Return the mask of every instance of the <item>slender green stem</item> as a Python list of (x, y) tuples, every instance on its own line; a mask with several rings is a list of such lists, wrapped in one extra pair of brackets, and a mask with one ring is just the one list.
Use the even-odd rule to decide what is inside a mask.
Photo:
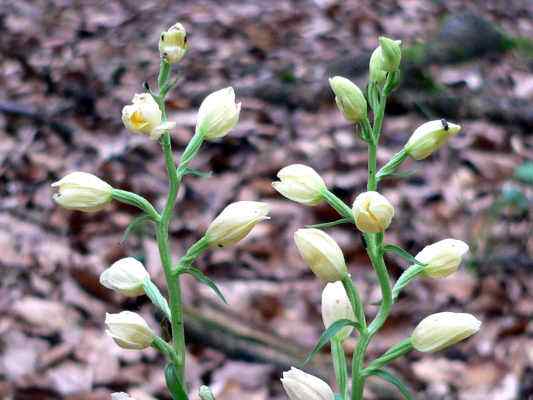
[(394, 360), (412, 351), (413, 347), (411, 341), (411, 337), (404, 340), (393, 346), (386, 352), (382, 355), (370, 363), (367, 368), (363, 369), (363, 375), (368, 375), (370, 371), (382, 368), (384, 366)]
[(161, 218), (159, 214), (153, 206), (148, 200), (141, 196), (135, 193), (123, 190), (117, 189), (112, 189), (112, 198), (120, 202), (131, 205), (140, 209), (144, 211), (150, 218), (152, 220), (157, 223)]
[(342, 216), (345, 218), (349, 219), (349, 221), (353, 223), (354, 219), (351, 208), (333, 193), (327, 189), (322, 191), (322, 198)]
[(156, 337), (152, 343), (152, 347), (153, 347), (165, 355), (169, 361), (176, 362), (177, 362), (177, 355), (173, 347), (161, 338), (160, 337)]
[(342, 345), (342, 341), (334, 338), (331, 342), (332, 356), (336, 378), (341, 397), (342, 400), (348, 400), (348, 376), (346, 358), (343, 346)]
[(420, 275), (424, 271), (425, 265), (415, 264), (405, 270), (400, 276), (396, 282), (392, 290), (392, 296), (394, 302), (396, 300), (401, 290)]
[(371, 339), (367, 332), (366, 334), (360, 336), (356, 349), (352, 359), (352, 400), (362, 400), (364, 390), (365, 378), (362, 373), (365, 353), (368, 345)]
[(397, 169), (405, 160), (408, 156), (408, 152), (403, 148), (393, 156), (377, 173), (376, 177), (378, 182), (382, 179), (393, 174)]
[(182, 269), (186, 268), (191, 266), (194, 261), (203, 253), (208, 249), (210, 244), (208, 236), (204, 236), (192, 245), (173, 268), (173, 274), (178, 275)]

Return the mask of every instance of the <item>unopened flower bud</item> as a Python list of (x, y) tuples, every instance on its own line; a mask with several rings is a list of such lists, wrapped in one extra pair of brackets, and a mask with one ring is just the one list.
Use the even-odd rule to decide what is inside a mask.
[(405, 146), (405, 149), (409, 155), (416, 160), (421, 160), (426, 158), (439, 148), (451, 137), (455, 136), (460, 131), (461, 126), (443, 120), (435, 120), (427, 122), (418, 127), (413, 133)]
[(305, 261), (316, 276), (321, 280), (325, 282), (333, 282), (341, 280), (347, 275), (347, 268), (342, 251), (336, 242), (328, 234), (321, 230), (313, 228), (299, 229), (294, 233), (294, 240), (301, 256)]
[(59, 190), (53, 196), (54, 201), (66, 209), (88, 212), (94, 212), (103, 209), (112, 199), (112, 188), (109, 184), (97, 177), (91, 174), (83, 172), (74, 172), (67, 175), (58, 181), (53, 183), (51, 186)]
[[(335, 322), (339, 320), (346, 319), (356, 321), (356, 318), (349, 299), (341, 281), (326, 284), (322, 294), (321, 312), (323, 322), (326, 329), (330, 327)], [(346, 339), (351, 333), (354, 327), (347, 326), (341, 330), (336, 334), (336, 338), (341, 341)]]
[(394, 209), (390, 202), (385, 197), (379, 193), (374, 191), (370, 191), (359, 194), (356, 198), (353, 204), (352, 210), (356, 226), (361, 231), (367, 233), (375, 233), (382, 232), (388, 228), (394, 215)]
[(293, 367), (288, 371), (284, 371), (281, 379), (282, 385), (290, 400), (334, 400), (335, 396), (332, 390), (328, 384), (322, 380)]
[(187, 38), (185, 29), (181, 23), (177, 23), (161, 34), (159, 44), (159, 48), (160, 56), (169, 63), (172, 64), (178, 63), (183, 57), (187, 50)]
[(423, 270), (423, 274), (429, 277), (436, 278), (446, 277), (454, 273), (458, 268), (462, 260), (462, 257), (469, 251), (469, 246), (463, 241), (452, 239), (445, 239), (427, 246), (415, 256), (416, 260), (426, 265)]
[(215, 398), (212, 392), (208, 386), (202, 385), (199, 390), (199, 396), (201, 400), (215, 400)]
[(129, 297), (136, 297), (144, 294), (144, 289), (143, 284), (146, 279), (149, 279), (149, 275), (142, 263), (132, 257), (128, 257), (119, 260), (114, 263), (100, 275), (100, 283), (105, 287), (118, 292)]
[(393, 72), (398, 70), (400, 65), (401, 59), (401, 41), (397, 40), (393, 40), (382, 36), (379, 40), (383, 62), (382, 67), (384, 71), (389, 72)]
[(280, 180), (272, 183), (274, 189), (287, 198), (302, 204), (313, 206), (319, 204), (322, 200), (322, 191), (326, 190), (326, 185), (320, 175), (313, 168), (300, 164), (294, 164), (283, 168), (279, 171), (277, 175)]
[(212, 222), (206, 231), (206, 235), (210, 244), (220, 247), (224, 247), (235, 244), (245, 237), (253, 228), (256, 224), (264, 220), (269, 219), (268, 214), (270, 210), (269, 206), (265, 203), (252, 201), (240, 201), (228, 205)]
[(155, 334), (142, 317), (136, 313), (128, 311), (124, 311), (114, 314), (106, 314), (105, 324), (107, 329), (107, 332), (120, 347), (127, 349), (143, 349), (149, 347), (155, 339)]
[(362, 121), (363, 119), (367, 117), (367, 103), (365, 98), (359, 87), (348, 79), (338, 76), (329, 79), (330, 86), (334, 93), (337, 106), (344, 116), (348, 121), (354, 123)]
[(387, 72), (384, 70), (383, 63), (382, 51), (380, 47), (377, 47), (373, 52), (370, 58), (369, 67), (369, 80), (379, 85), (384, 83), (386, 79)]
[(448, 347), (469, 337), (479, 331), (482, 323), (471, 314), (464, 313), (443, 312), (429, 315), (419, 323), (411, 335), (411, 341), (414, 348), (422, 352), (433, 352), (441, 350)]
[[(170, 129), (173, 123), (168, 123), (162, 124), (162, 113), (157, 103), (151, 95), (147, 93), (135, 94), (132, 101), (132, 104), (124, 106), (122, 112), (122, 120), (125, 126), (129, 131), (134, 133), (148, 135), (152, 139), (157, 141), (165, 129)], [(163, 129), (161, 129), (163, 124)]]
[(200, 106), (197, 118), (196, 131), (202, 134), (206, 140), (213, 140), (225, 136), (231, 129), (235, 127), (238, 121), (241, 108), (241, 103), (235, 103), (235, 93), (233, 87), (228, 87), (209, 94), (204, 100)]

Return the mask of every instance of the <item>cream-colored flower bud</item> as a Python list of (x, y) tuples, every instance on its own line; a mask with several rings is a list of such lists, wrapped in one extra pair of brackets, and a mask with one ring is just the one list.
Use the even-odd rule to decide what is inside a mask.
[(320, 175), (313, 168), (300, 164), (294, 164), (283, 168), (279, 171), (277, 175), (280, 180), (272, 183), (274, 189), (287, 198), (302, 204), (313, 206), (319, 204), (322, 200), (322, 192), (326, 189), (326, 185)]
[(308, 228), (304, 229), (298, 229), (294, 234), (294, 240), (301, 256), (305, 261), (316, 276), (321, 280), (325, 282), (333, 282), (341, 280), (347, 275), (347, 268), (342, 251), (336, 242), (328, 234), (321, 230), (313, 228)]
[(116, 392), (111, 394), (111, 400), (135, 400), (135, 399), (124, 392)]
[(69, 174), (50, 186), (59, 190), (53, 196), (54, 201), (66, 209), (88, 212), (95, 212), (104, 208), (112, 199), (112, 188), (109, 184), (97, 177), (91, 174), (77, 171)]
[(423, 271), (423, 274), (429, 277), (436, 278), (446, 277), (454, 273), (458, 269), (463, 257), (469, 251), (469, 246), (463, 241), (452, 239), (445, 239), (427, 246), (414, 257), (420, 262), (426, 265)]
[(443, 312), (429, 315), (419, 323), (411, 335), (411, 341), (414, 348), (422, 352), (433, 352), (441, 350), (448, 347), (469, 337), (479, 331), (482, 323), (471, 314), (464, 313)]
[(205, 234), (210, 244), (220, 247), (224, 247), (235, 244), (244, 238), (253, 228), (256, 224), (264, 220), (269, 219), (268, 214), (270, 210), (269, 206), (265, 203), (252, 201), (239, 201), (229, 205), (212, 221)]
[(444, 119), (427, 122), (418, 127), (413, 133), (405, 146), (405, 149), (409, 155), (416, 160), (421, 160), (426, 158), (439, 148), (451, 137), (455, 136), (460, 130), (462, 126), (448, 122)]
[(282, 385), (290, 400), (334, 400), (335, 396), (332, 390), (328, 384), (322, 380), (293, 367), (288, 371), (284, 371), (281, 380)]
[(144, 319), (139, 314), (128, 311), (124, 311), (114, 314), (106, 314), (105, 323), (107, 329), (106, 331), (120, 347), (127, 349), (143, 349), (149, 347), (155, 339), (155, 335)]
[[(350, 302), (343, 285), (340, 281), (328, 283), (323, 290), (321, 307), (322, 319), (326, 329), (339, 320), (346, 319), (356, 321), (356, 318)], [(339, 340), (344, 340), (350, 335), (353, 330), (353, 327), (347, 326), (338, 332), (335, 337)]]
[(391, 72), (397, 71), (399, 68), (401, 60), (401, 41), (397, 40), (393, 40), (385, 37), (380, 37), (379, 40), (383, 62), (382, 67), (384, 71)]
[(162, 124), (162, 113), (157, 103), (151, 95), (147, 93), (135, 94), (132, 101), (132, 104), (124, 106), (122, 112), (122, 120), (125, 126), (130, 132), (147, 135), (154, 140), (156, 140), (160, 137), (162, 130), (158, 129)]
[(233, 87), (228, 87), (209, 94), (204, 100), (200, 106), (197, 118), (196, 131), (202, 134), (206, 140), (213, 140), (225, 136), (231, 129), (235, 127), (238, 121), (241, 108), (241, 103), (235, 103), (235, 93)]
[(375, 233), (382, 232), (388, 228), (395, 213), (394, 208), (388, 200), (384, 196), (377, 192), (373, 191), (370, 191), (359, 194), (356, 198), (353, 204), (352, 210), (356, 226), (361, 231), (367, 233)]
[(359, 87), (348, 79), (338, 76), (329, 79), (330, 86), (334, 93), (337, 106), (344, 116), (348, 121), (354, 123), (362, 121), (363, 119), (367, 117), (367, 103), (365, 98)]
[(159, 50), (161, 58), (172, 64), (178, 63), (182, 59), (188, 49), (186, 31), (182, 23), (177, 23), (161, 34), (159, 44)]
[(100, 283), (105, 287), (118, 292), (129, 297), (136, 297), (144, 294), (143, 282), (147, 279), (149, 279), (149, 275), (142, 263), (132, 257), (128, 257), (119, 260), (114, 263), (100, 275)]

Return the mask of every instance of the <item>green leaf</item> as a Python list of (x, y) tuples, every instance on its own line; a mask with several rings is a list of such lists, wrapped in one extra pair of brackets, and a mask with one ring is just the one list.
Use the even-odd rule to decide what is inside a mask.
[(167, 387), (172, 396), (173, 400), (188, 400), (188, 396), (181, 383), (178, 377), (175, 365), (173, 363), (169, 363), (165, 368), (165, 378)]
[(167, 301), (161, 293), (155, 284), (148, 278), (143, 282), (143, 286), (145, 293), (155, 306), (159, 308), (162, 311), (169, 321), (171, 320), (171, 312)]
[(409, 262), (415, 264), (422, 265), (420, 266), (425, 266), (426, 264), (419, 262), (421, 261), (416, 260), (416, 258), (408, 252), (402, 248), (396, 245), (391, 244), (387, 244), (383, 246), (383, 248), (384, 252), (388, 252), (393, 253), (403, 258)]
[(129, 224), (126, 229), (122, 238), (121, 243), (123, 243), (126, 241), (130, 234), (134, 233), (138, 233), (142, 231), (142, 228), (145, 223), (151, 221), (151, 219), (149, 215), (145, 213), (142, 213), (142, 214), (133, 219)]
[(337, 220), (329, 222), (316, 224), (312, 225), (307, 225), (306, 228), (314, 228), (319, 229), (328, 228), (343, 224), (351, 223), (351, 220), (347, 218), (342, 218)]
[(335, 322), (327, 329), (323, 332), (314, 348), (311, 352), (307, 357), (303, 364), (304, 365), (308, 363), (324, 346), (330, 342), (339, 331), (348, 326), (352, 326), (357, 329), (361, 329), (358, 323), (354, 321), (346, 319), (342, 319)]
[(514, 173), (514, 177), (518, 180), (525, 183), (533, 185), (533, 162), (524, 162), (524, 163), (516, 168)]
[(211, 171), (207, 172), (196, 169), (190, 168), (188, 167), (184, 170), (183, 175), (191, 175), (202, 178), (208, 178), (212, 176), (213, 174)]
[(383, 369), (376, 369), (378, 370), (373, 370), (369, 372), (369, 376), (370, 375), (376, 376), (388, 382), (393, 385), (398, 389), (405, 399), (410, 400), (415, 400), (415, 398), (408, 387), (397, 377), (391, 373)]
[(207, 277), (203, 272), (196, 268), (192, 267), (187, 267), (179, 270), (177, 275), (185, 273), (189, 274), (193, 276), (201, 283), (206, 285), (211, 288), (220, 299), (226, 304), (228, 304), (224, 296), (220, 290), (217, 286), (214, 281)]

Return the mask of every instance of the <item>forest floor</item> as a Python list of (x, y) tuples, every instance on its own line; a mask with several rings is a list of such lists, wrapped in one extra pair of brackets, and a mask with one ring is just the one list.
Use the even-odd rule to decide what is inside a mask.
[[(169, 98), (169, 119), (179, 123), (172, 140), (177, 156), (191, 136), (199, 103), (209, 91), (233, 85), (243, 106), (239, 126), (224, 140), (207, 144), (192, 166), (214, 173), (209, 179), (186, 177), (170, 232), (175, 258), (200, 237), (212, 219), (232, 200), (264, 200), (272, 206), (271, 220), (260, 225), (239, 246), (210, 252), (196, 265), (217, 282), (230, 303), (222, 306), (208, 289), (187, 278), (183, 280), (187, 308), (188, 371), (191, 388), (209, 383), (220, 400), (285, 400), (279, 381), (281, 371), (302, 361), (323, 330), (320, 314), (321, 285), (305, 266), (292, 242), (293, 231), (306, 225), (336, 219), (329, 206), (305, 207), (282, 199), (270, 186), (279, 168), (298, 161), (316, 168), (333, 191), (349, 203), (366, 187), (366, 149), (336, 109), (326, 79), (340, 73), (365, 86), (368, 57), (381, 34), (402, 40), (407, 62), (401, 87), (391, 96), (378, 161), (384, 164), (402, 145), (417, 126), (428, 119), (446, 118), (463, 126), (463, 132), (432, 158), (403, 167), (413, 172), (407, 179), (384, 181), (382, 190), (395, 206), (397, 214), (385, 238), (416, 254), (426, 245), (449, 236), (470, 243), (469, 258), (458, 273), (444, 280), (420, 280), (408, 287), (393, 309), (392, 317), (370, 347), (368, 356), (375, 357), (406, 336), (425, 315), (443, 310), (471, 312), (484, 322), (481, 331), (468, 341), (438, 354), (412, 353), (391, 366), (423, 399), (494, 400), (533, 399), (533, 192), (533, 136), (533, 59), (530, 42), (519, 38), (533, 38), (533, 4), (529, 1), (400, 1), (342, 0), (207, 1), (49, 1), (15, 2), (0, 0), (0, 341), (0, 399), (30, 399), (107, 400), (111, 391), (127, 391), (138, 400), (167, 399), (162, 371), (163, 359), (154, 351), (133, 352), (119, 349), (104, 333), (104, 313), (126, 309), (138, 311), (155, 327), (160, 323), (146, 298), (127, 300), (100, 287), (98, 275), (114, 261), (129, 254), (141, 258), (158, 284), (164, 281), (153, 233), (149, 229), (122, 242), (122, 235), (136, 210), (116, 204), (97, 214), (85, 214), (59, 209), (52, 201), (50, 183), (74, 169), (95, 173), (116, 187), (138, 192), (161, 207), (167, 190), (164, 162), (158, 144), (126, 132), (120, 120), (121, 109), (146, 81), (153, 86), (158, 67), (157, 41), (161, 31), (179, 19), (189, 30), (190, 50), (179, 67), (181, 81)], [(329, 231), (341, 246), (372, 317), (380, 292), (358, 235), (351, 227), (339, 226)], [(399, 399), (394, 390), (377, 381), (369, 381), (367, 399)], [(312, 368), (322, 375), (331, 373), (326, 348)], [(392, 256), (387, 259), (391, 276), (397, 278), (407, 264)], [(350, 354), (356, 343), (355, 336), (345, 343)]]

